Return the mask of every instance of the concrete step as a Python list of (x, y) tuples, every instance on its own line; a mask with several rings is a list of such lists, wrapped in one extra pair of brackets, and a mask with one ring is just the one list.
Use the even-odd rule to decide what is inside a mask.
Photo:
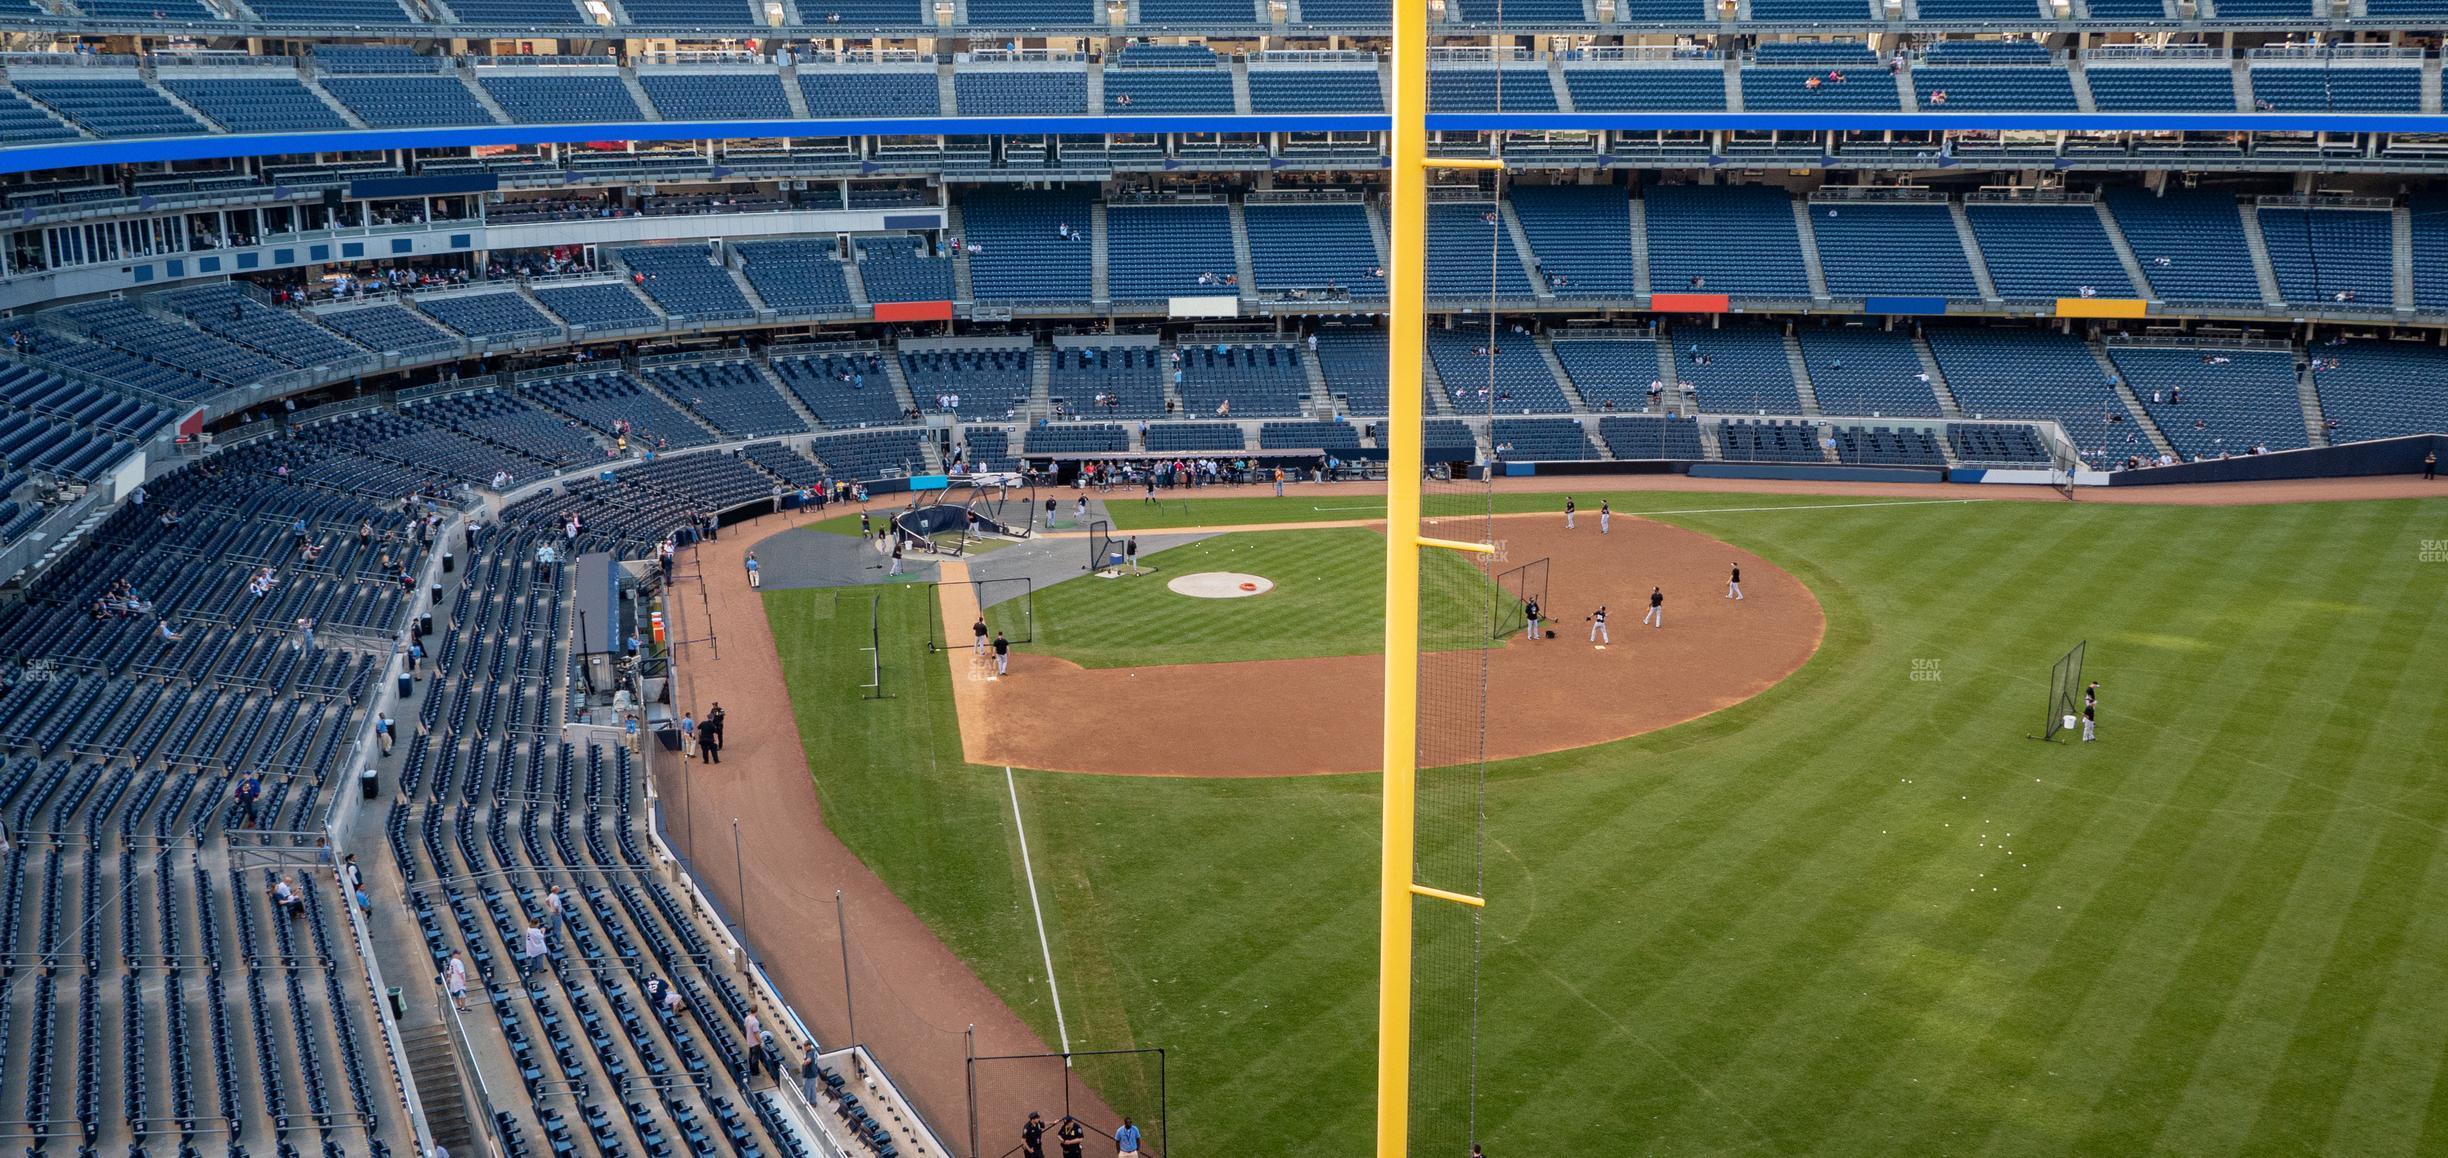
[(2246, 240), (2265, 305), (2281, 309), (2285, 304), (2268, 251), (2256, 207), (2240, 202), (2238, 208)]
[(1997, 303), (2002, 301), (1971, 227), (1967, 212), (1961, 202), (1949, 201), (1949, 211), (1977, 287), (1985, 302)]
[(1808, 202), (1797, 199), (1792, 204), (1802, 256), (1811, 293), (1815, 301), (1826, 302), (1831, 299), (1816, 242)]
[(1965, 416), (1946, 379), (1942, 368), (1925, 338), (1916, 333), (1912, 339), (1913, 348), (1936, 398), (1943, 417), (1952, 418), (1961, 418)]
[(1586, 414), (1590, 409), (1556, 354), (1551, 342), (1545, 334), (1536, 334), (1534, 338), (1534, 344), (1547, 368), (1558, 384), (1573, 412)]
[(1822, 414), (1808, 368), (1807, 359), (1796, 334), (1786, 333), (1783, 339), (1783, 344), (1804, 416), (1816, 417)]
[(2298, 396), (2303, 415), (2308, 444), (2315, 447), (2323, 447), (2331, 444), (2326, 427), (2325, 414), (2316, 389), (2316, 377), (2307, 364), (2298, 374)]
[(2143, 269), (2105, 201), (2094, 202), (2095, 211), (2119, 261), (2139, 296), (2148, 301), (2158, 300), (2155, 290), (2150, 284)]
[(2114, 383), (2114, 391), (2126, 409), (2128, 416), (2145, 436), (2157, 453), (2173, 455), (2173, 448), (2126, 381), (2123, 372), (2114, 362), (2104, 345), (2096, 341), (2085, 343), (2104, 375)]

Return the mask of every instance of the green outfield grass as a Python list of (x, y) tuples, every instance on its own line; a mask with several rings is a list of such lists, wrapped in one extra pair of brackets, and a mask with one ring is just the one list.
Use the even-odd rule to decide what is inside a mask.
[[(1092, 668), (1371, 654), (1382, 650), (1385, 538), (1367, 529), (1343, 528), (1224, 534), (1146, 556), (1146, 575), (1109, 580), (1086, 574), (1034, 591), (1032, 648)], [(1492, 593), (1484, 575), (1459, 556), (1438, 552), (1423, 556), (1424, 595), (1441, 601), (1430, 610), (1444, 623), (1484, 617)], [(1274, 579), (1276, 588), (1260, 596), (1240, 599), (1199, 599), (1173, 592), (1165, 585), (1169, 577), (1207, 571), (1235, 571)], [(991, 627), (1020, 638), (1026, 626), (1021, 602), (1009, 600), (986, 610)]]
[[(1823, 651), (1790, 680), (1728, 712), (1625, 742), (1500, 765), (1492, 774), (1480, 1128), (1491, 1154), (2434, 1154), (2448, 1152), (2448, 693), (2448, 563), (2417, 562), (2424, 540), (2448, 539), (2448, 501), (2226, 508), (2006, 503), (1673, 516), (1780, 563), (1812, 586), (1830, 617)], [(1022, 773), (1019, 786), (1073, 1041), (1170, 1047), (1175, 1154), (1365, 1153), (1373, 1057), (1376, 788), (1371, 777), (1192, 781)], [(1017, 1010), (1052, 1035), (1000, 772), (962, 766), (944, 677), (912, 628), (889, 663), (935, 673), (881, 706), (857, 700), (856, 642), (808, 613), (828, 592), (768, 594), (829, 821)], [(2100, 744), (2036, 743), (2050, 660), (2081, 638), (2104, 690)], [(1146, 1104), (1129, 1078), (1108, 1079), (1124, 1108)]]

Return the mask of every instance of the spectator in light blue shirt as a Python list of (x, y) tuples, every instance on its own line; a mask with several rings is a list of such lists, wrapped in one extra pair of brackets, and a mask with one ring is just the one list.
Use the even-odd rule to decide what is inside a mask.
[(1138, 1158), (1141, 1132), (1127, 1115), (1113, 1136), (1121, 1158)]

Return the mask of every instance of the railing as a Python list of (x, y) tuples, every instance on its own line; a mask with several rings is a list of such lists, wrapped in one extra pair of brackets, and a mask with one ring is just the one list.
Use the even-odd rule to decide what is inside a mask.
[(130, 54), (121, 54), (58, 52), (0, 52), (0, 68), (139, 68), (143, 62), (143, 57)]
[(1470, 46), (1442, 46), (1429, 48), (1429, 61), (1430, 65), (1468, 63), (1526, 63), (1543, 59), (1535, 50), (1518, 47)]
[(2366, 210), (2386, 210), (2395, 208), (2394, 198), (2344, 195), (2262, 195), (2254, 198), (2255, 207), (2284, 208), (2320, 208)]
[(1380, 63), (1381, 57), (1372, 52), (1347, 50), (1267, 50), (1244, 54), (1246, 61), (1252, 65), (1333, 64), (1366, 64), (1373, 67)]
[(2252, 60), (2325, 60), (2333, 61), (2354, 60), (2422, 60), (2425, 51), (2419, 47), (2383, 44), (2322, 44), (2288, 43), (2261, 46), (2250, 49), (2247, 55)]
[(2098, 200), (2097, 193), (2089, 191), (2070, 191), (2061, 187), (2002, 186), (1984, 188), (1965, 194), (1966, 203), (2093, 204)]
[(963, 54), (955, 54), (956, 63), (1048, 64), (1063, 63), (1086, 63), (1090, 57), (1084, 53), (1039, 49), (979, 49)]
[(182, 48), (156, 51), (151, 58), (155, 67), (264, 67), (294, 70), (301, 64), (298, 57), (283, 55), (258, 55), (240, 51)]
[(1877, 202), (1898, 203), (1944, 203), (1948, 196), (1942, 191), (1916, 186), (1824, 186), (1808, 195), (1807, 201), (1812, 204)]
[(2213, 45), (2199, 44), (2155, 45), (2139, 44), (2099, 45), (2086, 51), (2083, 56), (2089, 60), (2132, 60), (2226, 62), (2223, 51)]
[(2110, 348), (2243, 349), (2293, 351), (2293, 342), (2228, 331), (2197, 331), (2190, 334), (2151, 334), (2114, 336), (2104, 339), (2104, 344)]
[(1611, 63), (1677, 61), (1718, 61), (1722, 59), (1716, 50), (1704, 47), (1677, 45), (1576, 48), (1559, 53), (1557, 58), (1568, 64), (1588, 62)]
[(1371, 198), (1367, 191), (1334, 189), (1284, 189), (1280, 190), (1253, 190), (1244, 195), (1244, 205), (1323, 204), (1366, 204)]
[(649, 66), (678, 65), (745, 64), (752, 65), (769, 63), (763, 54), (741, 51), (687, 51), (673, 50), (651, 52), (637, 59), (636, 63)]
[(615, 58), (608, 56), (547, 55), (473, 56), (461, 57), (462, 63), (476, 68), (495, 67), (593, 67), (616, 68), (619, 62)]

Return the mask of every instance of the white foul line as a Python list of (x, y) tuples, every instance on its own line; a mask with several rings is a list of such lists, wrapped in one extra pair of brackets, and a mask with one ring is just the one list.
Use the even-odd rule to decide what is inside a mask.
[(1975, 504), (1999, 501), (1988, 499), (1962, 498), (1956, 499), (1883, 501), (1823, 504), (1784, 504), (1750, 507), (1701, 508), (1678, 510), (1629, 510), (1618, 513), (1638, 516), (1683, 515), (1861, 508)]
[(1016, 783), (1011, 767), (1006, 766), (1007, 789), (1010, 795), (1037, 931), (1040, 941), (1050, 996), (1055, 1013), (1062, 1050), (1067, 1056), (1071, 1051), (1051, 960), (1050, 943), (1047, 937), (1016, 790)]

